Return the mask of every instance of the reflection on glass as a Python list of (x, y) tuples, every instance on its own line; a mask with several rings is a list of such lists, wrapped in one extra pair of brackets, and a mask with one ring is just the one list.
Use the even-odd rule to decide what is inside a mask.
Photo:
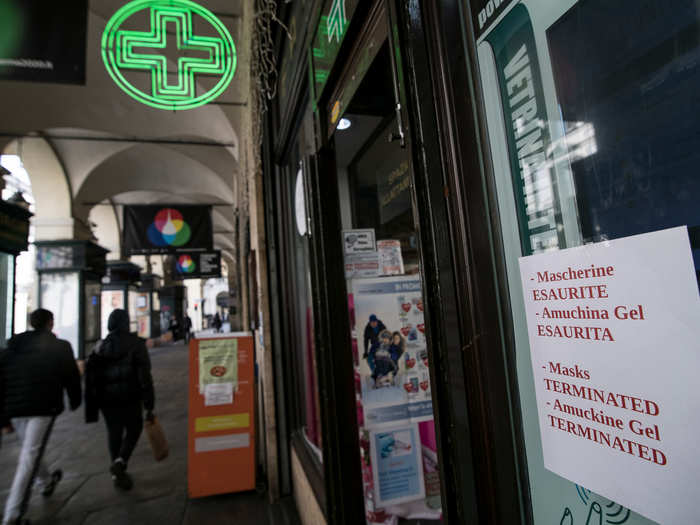
[(13, 300), (14, 256), (4, 253), (0, 253), (0, 348), (5, 347), (7, 340), (12, 336), (12, 314)]
[(84, 300), (85, 310), (85, 339), (86, 343), (94, 342), (100, 339), (101, 319), (100, 320), (101, 302), (101, 285), (98, 283), (86, 283), (84, 292), (85, 296)]
[(79, 275), (77, 271), (67, 273), (42, 273), (41, 278), (41, 287), (40, 294), (41, 307), (52, 312), (54, 316), (54, 332), (58, 338), (66, 340), (71, 344), (75, 357), (78, 358), (79, 326)]

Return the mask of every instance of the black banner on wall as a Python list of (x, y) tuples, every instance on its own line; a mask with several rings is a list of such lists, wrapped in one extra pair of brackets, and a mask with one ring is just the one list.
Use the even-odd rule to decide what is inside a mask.
[(39, 0), (0, 0), (0, 79), (36, 82), (50, 82), (76, 84), (85, 84), (87, 17), (88, 11), (87, 0), (73, 0), (66, 2)]
[(213, 243), (213, 232), (210, 206), (184, 205), (169, 205), (144, 205), (124, 206), (123, 222), (124, 226), (124, 250), (127, 256), (143, 254), (164, 254), (190, 250), (199, 251), (211, 251)]
[(173, 257), (174, 270), (172, 274), (174, 279), (180, 280), (202, 278), (216, 278), (221, 277), (221, 251), (195, 252), (182, 252), (178, 251)]

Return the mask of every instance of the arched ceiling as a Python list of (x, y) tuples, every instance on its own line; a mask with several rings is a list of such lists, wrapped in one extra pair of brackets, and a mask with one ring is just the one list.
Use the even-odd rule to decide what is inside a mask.
[[(68, 178), (73, 196), (73, 216), (86, 222), (93, 205), (113, 202), (118, 204), (163, 202), (216, 204), (213, 215), (215, 232), (231, 232), (235, 223), (235, 178), (238, 174), (239, 138), (249, 132), (240, 128), (243, 112), (247, 111), (249, 78), (249, 37), (246, 32), (245, 18), (252, 11), (251, 0), (196, 0), (216, 14), (232, 34), (236, 45), (238, 63), (234, 80), (226, 91), (213, 103), (197, 109), (176, 112), (154, 109), (137, 102), (120, 90), (107, 73), (101, 58), (100, 42), (107, 20), (128, 0), (89, 0), (86, 82), (83, 86), (0, 81), (0, 150), (17, 136), (41, 135), (51, 144)], [(234, 251), (231, 234), (220, 233), (215, 236), (215, 247)]]

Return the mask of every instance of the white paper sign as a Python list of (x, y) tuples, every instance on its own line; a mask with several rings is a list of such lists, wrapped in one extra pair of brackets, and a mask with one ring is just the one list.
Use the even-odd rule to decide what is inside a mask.
[(380, 275), (380, 258), (378, 252), (374, 251), (372, 252), (348, 254), (344, 257), (345, 267), (345, 279), (352, 279), (372, 277), (376, 277)]
[(376, 246), (375, 229), (355, 229), (353, 230), (343, 230), (342, 234), (343, 239), (344, 255), (376, 251)]
[(231, 404), (233, 403), (233, 383), (218, 383), (214, 384), (207, 384), (204, 389), (205, 406), (215, 406)]
[(241, 448), (246, 448), (250, 446), (250, 433), (239, 433), (237, 434), (229, 434), (216, 436), (196, 438), (195, 441), (195, 452), (198, 453), (234, 449)]
[(697, 523), (700, 518), (696, 506), (700, 483), (700, 396), (697, 385), (700, 372), (700, 298), (686, 227), (682, 227), (523, 258), (520, 263), (545, 465), (547, 469), (660, 523)]
[(400, 240), (379, 240), (377, 243), (377, 250), (379, 254), (380, 269), (381, 275), (403, 275), (405, 270), (402, 255)]

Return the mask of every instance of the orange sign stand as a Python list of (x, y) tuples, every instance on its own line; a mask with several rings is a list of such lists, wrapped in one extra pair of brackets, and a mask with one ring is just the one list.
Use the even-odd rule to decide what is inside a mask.
[(216, 337), (191, 340), (189, 348), (190, 358), (188, 443), (188, 494), (192, 498), (250, 490), (255, 489), (255, 428), (254, 405), (254, 341), (252, 335), (232, 336), (228, 333), (226, 337)]

